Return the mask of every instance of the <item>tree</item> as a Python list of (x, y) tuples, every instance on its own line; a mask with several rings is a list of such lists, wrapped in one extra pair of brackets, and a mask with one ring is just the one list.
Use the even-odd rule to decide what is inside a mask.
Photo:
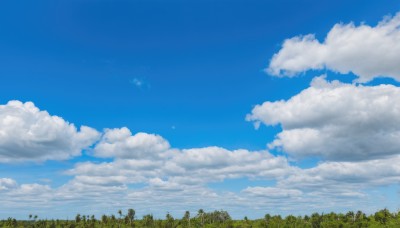
[(347, 220), (352, 222), (353, 224), (355, 220), (355, 215), (353, 211), (350, 211), (346, 213), (346, 216)]
[(375, 213), (374, 217), (376, 221), (377, 221), (382, 224), (386, 225), (389, 219), (392, 217), (388, 209), (385, 208), (385, 209), (379, 211)]
[(116, 222), (116, 218), (115, 215), (111, 215), (110, 221), (111, 219), (111, 224), (113, 224), (113, 226)]
[(143, 219), (143, 222), (146, 228), (147, 227), (154, 227), (154, 220), (152, 215), (150, 214), (146, 215), (144, 215), (142, 221)]
[(184, 215), (183, 219), (185, 222), (186, 226), (190, 228), (190, 212), (188, 211), (186, 211)]
[(133, 209), (128, 209), (127, 217), (128, 217), (130, 224), (131, 228), (132, 227), (132, 223), (134, 220), (135, 214), (135, 210)]
[(166, 217), (166, 228), (173, 228), (174, 226), (174, 218), (169, 214), (171, 213), (167, 212)]
[(81, 221), (81, 215), (79, 214), (77, 214), (75, 218), (75, 221), (78, 225)]
[(108, 222), (108, 219), (107, 215), (102, 215), (101, 219), (102, 223), (102, 227), (105, 223), (106, 226)]
[(285, 219), (286, 220), (286, 224), (290, 227), (294, 227), (292, 226), (296, 227), (296, 221), (297, 221), (296, 217), (292, 215), (288, 215)]
[(118, 210), (119, 218), (118, 223), (118, 227), (120, 227), (121, 220), (122, 216), (122, 210)]
[(199, 209), (198, 211), (197, 218), (198, 216), (201, 220), (201, 226), (204, 227), (204, 210), (203, 209)]
[(312, 227), (320, 227), (322, 220), (322, 216), (321, 216), (317, 213), (313, 213), (311, 216), (310, 220), (311, 220)]

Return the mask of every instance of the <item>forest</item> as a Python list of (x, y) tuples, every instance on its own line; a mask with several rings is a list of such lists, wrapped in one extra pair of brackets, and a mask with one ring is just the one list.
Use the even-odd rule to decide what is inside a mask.
[(142, 228), (259, 228), (266, 227), (287, 228), (308, 227), (312, 228), (327, 227), (400, 227), (400, 211), (396, 212), (392, 212), (387, 209), (383, 209), (369, 215), (367, 215), (361, 211), (354, 212), (350, 211), (346, 213), (335, 213), (333, 212), (324, 214), (314, 213), (310, 215), (299, 216), (289, 215), (285, 217), (267, 214), (262, 218), (252, 220), (247, 218), (247, 216), (240, 220), (232, 219), (228, 212), (223, 210), (210, 212), (206, 212), (201, 209), (193, 216), (187, 210), (181, 218), (174, 218), (171, 214), (167, 213), (164, 219), (155, 218), (150, 214), (137, 218), (134, 209), (128, 209), (125, 213), (120, 209), (116, 215), (102, 215), (99, 219), (92, 215), (77, 214), (73, 220), (54, 220), (42, 219), (37, 215), (29, 214), (26, 220), (19, 220), (10, 217), (0, 221), (0, 227), (16, 227), (49, 228), (104, 228), (108, 227), (123, 228), (133, 227)]

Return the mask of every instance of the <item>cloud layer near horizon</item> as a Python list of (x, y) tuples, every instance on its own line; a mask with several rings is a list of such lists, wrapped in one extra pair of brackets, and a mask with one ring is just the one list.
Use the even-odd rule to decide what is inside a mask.
[[(33, 208), (43, 210), (60, 207), (66, 204), (81, 208), (95, 204), (99, 214), (113, 207), (127, 207), (137, 205), (136, 209), (151, 213), (151, 209), (159, 205), (166, 205), (173, 214), (185, 209), (195, 210), (199, 208), (214, 209), (226, 208), (236, 213), (244, 208), (282, 212), (301, 210), (301, 205), (307, 204), (310, 211), (339, 207), (348, 208), (352, 205), (368, 201), (372, 195), (367, 192), (371, 189), (389, 185), (400, 180), (400, 170), (396, 165), (400, 155), (394, 151), (363, 151), (364, 159), (354, 159), (354, 155), (344, 148), (319, 148), (310, 154), (308, 150), (288, 151), (289, 155), (314, 156), (319, 150), (326, 153), (318, 154), (328, 159), (349, 161), (322, 161), (312, 168), (302, 168), (290, 163), (285, 156), (274, 155), (267, 151), (250, 151), (245, 149), (231, 150), (214, 146), (199, 148), (178, 149), (172, 147), (166, 139), (159, 135), (143, 133), (132, 134), (128, 128), (105, 129), (91, 151), (92, 156), (111, 159), (106, 162), (79, 162), (65, 172), (71, 179), (58, 187), (37, 183), (18, 183), (14, 179), (6, 177), (0, 178), (0, 193), (3, 205), (18, 210)], [(358, 118), (352, 119), (351, 116), (363, 113), (363, 123), (370, 123), (378, 115), (384, 113), (388, 115), (383, 119), (391, 122), (398, 109), (386, 104), (399, 93), (397, 87), (386, 85), (367, 87), (326, 81), (323, 76), (313, 79), (312, 85), (288, 101), (270, 102), (256, 107), (248, 119), (269, 124), (282, 124), (284, 131), (304, 127), (325, 128), (325, 124), (334, 124), (325, 121), (317, 122), (330, 115), (340, 132), (359, 125)], [(248, 180), (247, 185), (235, 189), (219, 191), (209, 186), (231, 180), (239, 180), (244, 178)], [(397, 131), (396, 127), (381, 129), (387, 126), (379, 122), (379, 129), (369, 126), (362, 130), (365, 136), (373, 137), (377, 132)], [(24, 103), (13, 101), (6, 105), (27, 111), (22, 107), (27, 106), (47, 118), (55, 118), (46, 112), (38, 110), (32, 103)], [(271, 143), (271, 147), (281, 147), (286, 152), (285, 143), (296, 145), (296, 137), (288, 137), (295, 142), (285, 142), (279, 132), (276, 140)], [(355, 105), (345, 94), (351, 94), (362, 102), (367, 93), (369, 101), (380, 106)], [(337, 102), (342, 103), (343, 109), (323, 109)], [(57, 117), (62, 126), (74, 126)], [(337, 159), (336, 151), (349, 159)], [(316, 97), (325, 101), (325, 105), (311, 99)], [(303, 137), (303, 143), (312, 145), (313, 141), (307, 142), (308, 137)], [(2, 162), (13, 162), (18, 159), (5, 158)], [(326, 199), (332, 203), (328, 205), (321, 206)], [(58, 155), (47, 159), (59, 159)], [(334, 141), (336, 134), (329, 135)], [(19, 161), (32, 161), (32, 159), (22, 159)], [(314, 106), (319, 107), (319, 111), (313, 110)], [(304, 110), (298, 110), (299, 107), (308, 107)], [(370, 110), (376, 110), (383, 113), (375, 113)], [(340, 144), (346, 147), (350, 142)], [(362, 137), (355, 141), (363, 142)], [(347, 140), (353, 140), (347, 134)], [(360, 137), (357, 132), (353, 137)], [(325, 141), (316, 144), (324, 145)], [(317, 140), (325, 140), (322, 136)], [(335, 114), (340, 111), (343, 115)], [(30, 113), (27, 118), (32, 118)]]
[(336, 24), (329, 32), (323, 42), (318, 41), (313, 34), (293, 37), (284, 41), (281, 50), (273, 56), (267, 69), (266, 70), (269, 74), (282, 77), (286, 76), (291, 77), (303, 72), (310, 70), (319, 70), (326, 69), (343, 74), (352, 72), (358, 77), (357, 81), (362, 82), (367, 82), (377, 77), (390, 77), (400, 82), (400, 65), (398, 60), (400, 59), (400, 15), (399, 13), (392, 17), (387, 17), (380, 22), (374, 27), (365, 24), (357, 25), (353, 23), (345, 24)]

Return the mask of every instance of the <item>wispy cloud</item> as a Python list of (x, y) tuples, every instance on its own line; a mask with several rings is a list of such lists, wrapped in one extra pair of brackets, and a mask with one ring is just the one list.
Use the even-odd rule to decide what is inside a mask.
[(141, 89), (144, 88), (150, 88), (150, 84), (145, 79), (139, 78), (134, 78), (130, 80), (130, 83), (136, 87)]

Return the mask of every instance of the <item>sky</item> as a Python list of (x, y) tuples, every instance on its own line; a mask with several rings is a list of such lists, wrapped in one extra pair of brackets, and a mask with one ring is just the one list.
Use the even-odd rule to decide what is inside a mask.
[(0, 2), (0, 167), (0, 218), (14, 217), (24, 219), (33, 213), (42, 218), (73, 218), (77, 213), (95, 215), (116, 214), (119, 209), (135, 208), (138, 218), (148, 213), (162, 219), (167, 212), (180, 219), (188, 209), (194, 217), (200, 207), (206, 211), (226, 210), (235, 218), (260, 218), (266, 214), (303, 215), (307, 213), (358, 210), (371, 213), (383, 208), (399, 210), (400, 150), (400, 3), (391, 0), (283, 1), (234, 0), (202, 1), (111, 0), (31, 1), (18, 0)]

